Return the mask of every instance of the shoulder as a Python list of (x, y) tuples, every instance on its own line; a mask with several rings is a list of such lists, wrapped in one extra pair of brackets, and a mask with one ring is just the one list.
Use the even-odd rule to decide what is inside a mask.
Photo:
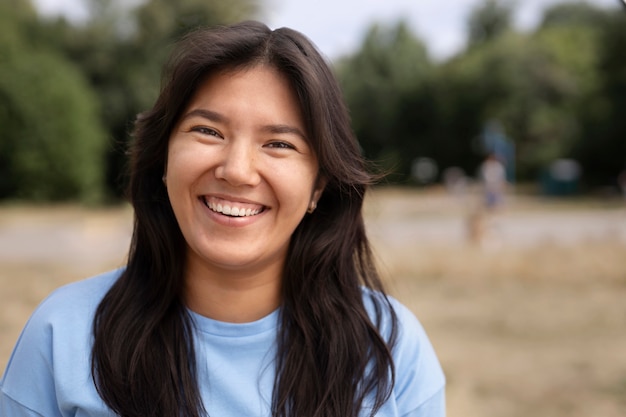
[(90, 329), (93, 316), (98, 305), (108, 290), (121, 274), (122, 270), (115, 270), (66, 285), (55, 290), (39, 304), (29, 319), (18, 341), (17, 348), (25, 344), (31, 345), (35, 342), (44, 343), (54, 335), (55, 339), (66, 337), (70, 334), (79, 334), (86, 329)]
[(368, 288), (363, 288), (362, 292), (365, 307), (372, 322), (376, 324), (381, 334), (385, 339), (390, 340), (393, 325), (395, 320), (397, 337), (399, 342), (427, 338), (424, 330), (421, 324), (417, 318), (408, 308), (395, 298), (393, 297)]
[(69, 327), (70, 323), (74, 325), (81, 321), (91, 321), (96, 308), (104, 296), (123, 271), (118, 269), (65, 285), (56, 289), (41, 302), (33, 313), (25, 329), (35, 326), (50, 325)]
[[(26, 331), (34, 327), (40, 330), (42, 326), (69, 327), (81, 321), (91, 321), (94, 311), (108, 290), (119, 277), (123, 270), (119, 269), (95, 276), (60, 287), (54, 291), (40, 303), (31, 316), (24, 330)], [(62, 330), (57, 327), (57, 331)]]
[(90, 357), (92, 321), (96, 308), (108, 290), (121, 274), (122, 270), (116, 270), (61, 287), (49, 295), (35, 310), (23, 330), (16, 344), (0, 384), (2, 399), (5, 395), (13, 401), (44, 415), (52, 415), (61, 394), (58, 389), (76, 393), (88, 390), (88, 396), (96, 398), (90, 383)]
[(66, 285), (57, 289), (41, 302), (35, 310), (24, 328), (16, 349), (21, 345), (34, 346), (46, 346), (60, 343), (67, 344), (81, 342), (81, 345), (88, 342), (91, 334), (91, 328), (94, 315), (98, 305), (111, 286), (121, 274), (121, 270), (115, 270)]
[(99, 301), (103, 297), (113, 284), (120, 276), (124, 269), (116, 269), (59, 287), (55, 290), (42, 302), (38, 308), (45, 308), (49, 305), (53, 305), (73, 299), (81, 304), (90, 304), (89, 301)]
[(445, 386), (445, 377), (439, 361), (427, 334), (419, 320), (409, 309), (396, 299), (368, 289), (363, 289), (364, 303), (373, 323), (377, 324), (379, 331), (383, 337), (389, 340), (391, 336), (395, 317), (395, 329), (396, 335), (395, 342), (392, 347), (392, 355), (394, 362), (395, 374), (394, 399), (397, 409), (404, 414), (421, 407), (443, 390)]

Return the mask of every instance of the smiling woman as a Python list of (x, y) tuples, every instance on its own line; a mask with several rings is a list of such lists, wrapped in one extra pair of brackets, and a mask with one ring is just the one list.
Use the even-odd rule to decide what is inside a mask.
[[(307, 208), (318, 202), (325, 181), (318, 177), (318, 162), (304, 135), (305, 128), (297, 100), (287, 78), (270, 65), (257, 64), (251, 68), (211, 74), (200, 83), (186, 110), (170, 136), (166, 172), (168, 196), (188, 247), (185, 278), (187, 289), (184, 297), (192, 310), (223, 321), (236, 322), (254, 321), (272, 312), (279, 306), (282, 274), (291, 235), (304, 216)], [(254, 291), (229, 291), (235, 277), (245, 280)]]
[(260, 23), (246, 22), (232, 26), (199, 30), (181, 40), (166, 71), (164, 87), (153, 108), (137, 118), (131, 151), (129, 196), (135, 211), (134, 229), (127, 267), (61, 288), (41, 304), (25, 328), (2, 379), (0, 405), (3, 416), (255, 416), (316, 416), (320, 417), (393, 416), (444, 416), (444, 376), (430, 343), (418, 321), (405, 307), (386, 295), (373, 262), (361, 211), (365, 192), (372, 179), (366, 170), (336, 80), (327, 64), (307, 38), (288, 28), (272, 31)]

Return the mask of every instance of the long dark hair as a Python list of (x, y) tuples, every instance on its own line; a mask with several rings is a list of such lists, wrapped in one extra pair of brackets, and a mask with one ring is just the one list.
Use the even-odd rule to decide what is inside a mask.
[[(273, 393), (272, 416), (356, 417), (367, 398), (372, 416), (390, 396), (394, 381), (394, 372), (391, 350), (395, 337), (395, 315), (386, 298), (374, 264), (361, 213), (365, 191), (372, 181), (351, 128), (348, 114), (338, 85), (328, 65), (309, 40), (298, 32), (285, 28), (273, 30), (258, 22), (245, 22), (233, 26), (198, 30), (186, 36), (178, 45), (167, 68), (161, 93), (152, 109), (137, 118), (130, 153), (129, 198), (135, 209), (134, 228), (127, 267), (98, 306), (93, 325), (92, 373), (97, 390), (108, 406), (121, 416), (173, 416), (198, 417), (206, 414), (198, 389), (193, 338), (193, 322), (182, 300), (186, 245), (173, 213), (162, 179), (170, 133), (198, 85), (208, 73), (263, 64), (277, 69), (289, 80), (298, 98), (311, 144), (318, 158), (321, 176), (328, 182), (314, 212), (305, 216), (292, 235), (283, 276), (283, 301), (277, 338), (276, 377)], [(377, 323), (384, 313), (392, 316), (392, 330), (389, 337), (380, 336)], [(363, 287), (368, 287), (375, 307), (375, 319), (371, 320), (364, 306)]]

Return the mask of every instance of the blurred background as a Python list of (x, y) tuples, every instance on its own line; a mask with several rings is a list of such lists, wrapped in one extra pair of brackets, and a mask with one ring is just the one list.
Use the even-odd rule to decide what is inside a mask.
[(256, 18), (274, 27), (288, 26), (307, 34), (328, 58), (342, 85), (363, 151), (387, 177), (366, 200), (366, 217), (370, 234), (391, 291), (417, 314), (432, 339), (448, 377), (449, 416), (626, 416), (626, 116), (626, 8), (621, 0), (557, 1), (460, 0), (453, 2), (403, 0), (298, 2), (294, 0), (32, 0), (1, 0), (0, 7), (0, 370), (4, 369), (12, 347), (32, 310), (49, 292), (60, 285), (123, 264), (132, 227), (132, 212), (123, 200), (125, 152), (135, 114), (150, 107), (158, 94), (161, 68), (176, 38), (194, 27)]

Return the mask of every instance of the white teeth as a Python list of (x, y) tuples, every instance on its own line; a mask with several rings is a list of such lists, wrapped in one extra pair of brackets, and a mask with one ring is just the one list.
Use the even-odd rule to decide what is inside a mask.
[(259, 209), (232, 207), (218, 203), (212, 203), (205, 200), (205, 204), (212, 210), (226, 215), (238, 217), (244, 217), (251, 216), (259, 214), (261, 210)]

